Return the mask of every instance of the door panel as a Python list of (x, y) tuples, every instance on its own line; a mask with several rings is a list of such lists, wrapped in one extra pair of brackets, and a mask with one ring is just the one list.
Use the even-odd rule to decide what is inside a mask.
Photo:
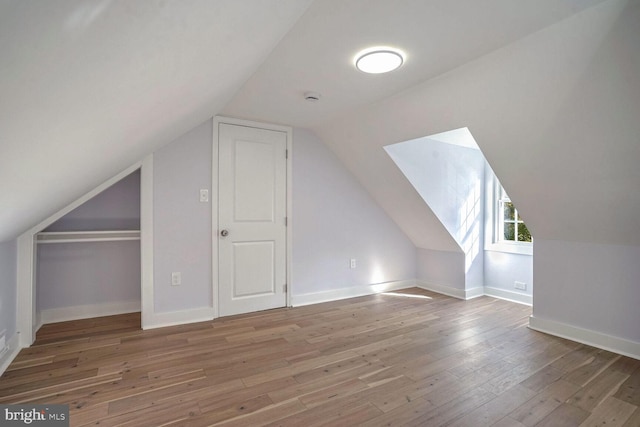
[[(253, 242), (246, 242), (234, 243), (234, 276), (232, 282), (236, 284), (233, 296), (235, 298), (275, 294), (275, 289), (274, 261), (275, 255), (275, 242), (271, 241)], [(243, 268), (250, 264), (253, 268)]]
[[(287, 133), (283, 132), (221, 123), (219, 127), (219, 227), (218, 239), (219, 257), (219, 311), (222, 316), (286, 306), (286, 295), (284, 288), (286, 277), (286, 158)], [(222, 230), (229, 233), (225, 236), (220, 235)]]
[(275, 165), (273, 161), (275, 146), (260, 142), (237, 140), (234, 147), (235, 175), (234, 212), (234, 222), (252, 221), (269, 222), (274, 222), (275, 198), (276, 175), (274, 169)]

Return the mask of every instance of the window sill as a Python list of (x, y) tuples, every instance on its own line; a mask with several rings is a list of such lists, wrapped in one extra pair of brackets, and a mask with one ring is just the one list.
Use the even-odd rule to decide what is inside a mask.
[(533, 244), (525, 243), (517, 243), (499, 242), (494, 243), (490, 243), (485, 246), (485, 250), (490, 251), (509, 253), (521, 255), (526, 255), (533, 256)]

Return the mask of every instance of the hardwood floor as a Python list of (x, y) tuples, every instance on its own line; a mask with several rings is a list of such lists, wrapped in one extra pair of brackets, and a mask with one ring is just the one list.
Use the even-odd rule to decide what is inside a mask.
[(283, 309), (219, 319), (215, 321), (146, 331), (139, 330), (139, 314), (45, 325), (39, 332), (36, 345), (22, 351), (0, 379), (0, 403), (27, 403), (70, 404), (72, 426), (257, 426), (441, 426), (605, 426), (640, 427), (640, 361), (527, 329), (530, 307), (486, 297), (462, 301), (418, 289), (409, 289), (393, 294), (383, 294), (291, 309)]

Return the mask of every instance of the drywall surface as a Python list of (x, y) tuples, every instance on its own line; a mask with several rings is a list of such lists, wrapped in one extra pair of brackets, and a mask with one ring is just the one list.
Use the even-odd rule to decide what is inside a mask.
[[(212, 120), (209, 119), (168, 145), (154, 153), (153, 204), (154, 236), (154, 308), (156, 313), (178, 311), (212, 306), (211, 257), (212, 201), (204, 203), (199, 201), (199, 189), (211, 189), (212, 137)], [(171, 286), (171, 272), (181, 272), (182, 281), (181, 286)]]
[[(401, 280), (415, 279), (416, 250), (413, 244), (378, 205), (330, 150), (310, 131), (295, 128), (293, 154), (293, 248), (292, 287), (294, 295)], [(350, 259), (356, 259), (356, 268), (350, 268)]]
[[(533, 283), (533, 256), (520, 254), (485, 250), (484, 255), (484, 286), (495, 288), (530, 296), (532, 295)], [(522, 282), (526, 284), (526, 290), (519, 290), (514, 288), (514, 281)]]
[(97, 230), (140, 230), (140, 171), (137, 170), (67, 214), (42, 231), (74, 231)]
[(0, 332), (6, 329), (6, 334), (7, 340), (15, 334), (16, 330), (16, 304), (17, 282), (17, 245), (15, 240), (12, 240), (4, 242), (0, 242)]
[(140, 301), (140, 241), (115, 241), (109, 242), (67, 243), (61, 244), (40, 244), (37, 248), (37, 270), (36, 311), (78, 306)]
[(588, 243), (542, 240), (536, 239), (534, 247), (533, 270), (535, 279), (533, 315), (541, 319), (553, 321), (640, 343), (640, 288), (639, 284), (640, 272), (640, 246), (607, 245)]
[(535, 238), (586, 241), (597, 243), (640, 245), (640, 192), (639, 143), (640, 80), (635, 77), (640, 73), (640, 33), (637, 29), (640, 18), (640, 2), (607, 1), (588, 9), (393, 97), (340, 115), (313, 128), (418, 247), (450, 251), (447, 239), (441, 237), (439, 221), (424, 207), (419, 206), (420, 198), (389, 159), (380, 155), (381, 148), (389, 144), (467, 126), (510, 196), (520, 210)]
[(464, 269), (465, 261), (465, 255), (460, 252), (451, 252), (426, 249), (419, 248), (417, 252), (417, 279), (428, 284), (444, 286), (464, 290), (465, 288), (465, 273)]

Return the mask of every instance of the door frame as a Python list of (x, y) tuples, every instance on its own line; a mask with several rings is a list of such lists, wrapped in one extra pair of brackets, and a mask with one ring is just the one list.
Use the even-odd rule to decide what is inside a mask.
[(286, 254), (285, 258), (286, 262), (285, 274), (287, 287), (286, 294), (286, 307), (291, 307), (292, 286), (291, 281), (292, 247), (292, 175), (293, 131), (292, 127), (219, 116), (215, 116), (213, 121), (212, 150), (212, 178), (211, 193), (212, 211), (212, 269), (211, 273), (212, 281), (212, 305), (215, 319), (220, 317), (219, 302), (219, 198), (218, 190), (219, 174), (219, 124), (227, 124), (260, 129), (284, 132), (286, 136), (286, 147), (287, 151), (286, 166), (286, 215), (287, 219), (286, 232)]

